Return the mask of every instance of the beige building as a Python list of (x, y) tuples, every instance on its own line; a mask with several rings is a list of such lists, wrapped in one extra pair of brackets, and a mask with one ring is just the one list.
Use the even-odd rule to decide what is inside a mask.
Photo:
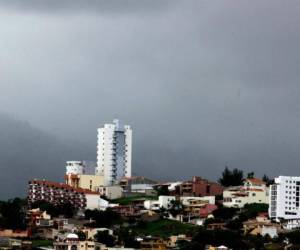
[(267, 215), (263, 213), (260, 213), (255, 219), (251, 219), (247, 221), (243, 222), (243, 224), (244, 234), (259, 235), (263, 236), (268, 235), (272, 238), (277, 237), (279, 233), (283, 232), (281, 225), (277, 223), (273, 223), (270, 219), (268, 219)]
[(99, 186), (103, 186), (104, 182), (104, 177), (99, 175), (95, 175), (77, 174), (67, 174), (69, 175), (65, 175), (65, 178), (66, 184), (76, 188), (88, 189), (92, 191), (96, 191)]
[(54, 250), (102, 250), (106, 249), (105, 245), (89, 240), (84, 241), (80, 241), (77, 235), (72, 233), (70, 234), (68, 234), (66, 238), (55, 241), (54, 240), (53, 247), (54, 245)]
[(245, 206), (243, 205), (254, 203), (259, 203), (268, 204), (268, 197), (269, 193), (268, 188), (265, 183), (261, 180), (256, 178), (249, 178), (244, 181), (244, 185), (243, 186), (231, 187), (228, 188), (223, 191), (223, 205), (226, 207), (232, 207), (241, 208)]

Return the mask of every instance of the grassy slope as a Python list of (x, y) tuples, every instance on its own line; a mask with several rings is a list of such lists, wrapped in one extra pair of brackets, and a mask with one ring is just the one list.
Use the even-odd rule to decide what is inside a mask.
[(185, 234), (190, 234), (198, 228), (199, 227), (190, 224), (186, 224), (176, 221), (165, 219), (161, 219), (153, 222), (146, 222), (132, 228), (132, 229), (140, 235), (148, 235), (155, 236), (168, 237), (172, 235)]
[(37, 247), (42, 247), (53, 246), (53, 241), (44, 239), (40, 239), (42, 240), (33, 240), (32, 243), (32, 248)]

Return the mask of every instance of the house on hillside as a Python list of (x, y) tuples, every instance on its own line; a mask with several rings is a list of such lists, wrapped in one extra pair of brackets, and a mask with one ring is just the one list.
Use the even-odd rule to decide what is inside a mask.
[(240, 208), (244, 207), (245, 204), (257, 203), (268, 204), (269, 190), (267, 186), (266, 187), (266, 183), (259, 179), (255, 178), (249, 178), (244, 180), (244, 182), (242, 186), (230, 187), (226, 188), (223, 193), (223, 205), (226, 207), (233, 207)]

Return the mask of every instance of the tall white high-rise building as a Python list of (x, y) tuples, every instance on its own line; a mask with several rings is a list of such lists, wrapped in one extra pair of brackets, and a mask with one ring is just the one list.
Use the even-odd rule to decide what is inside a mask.
[(125, 176), (130, 178), (131, 174), (131, 169), (132, 147), (132, 131), (129, 125), (122, 126), (118, 120), (114, 120), (112, 124), (105, 124), (104, 127), (98, 129), (97, 150), (97, 160), (96, 175), (104, 175), (104, 185), (112, 185), (116, 183), (119, 179)]

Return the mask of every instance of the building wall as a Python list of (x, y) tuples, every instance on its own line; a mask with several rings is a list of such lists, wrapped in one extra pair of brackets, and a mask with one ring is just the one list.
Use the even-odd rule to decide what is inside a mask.
[(103, 128), (98, 128), (97, 158), (97, 162), (96, 175), (104, 175), (104, 185), (108, 186), (111, 185), (116, 184), (118, 180), (125, 176), (130, 178), (131, 174), (131, 166), (132, 144), (132, 131), (129, 125), (124, 126), (120, 126), (118, 120), (114, 120), (114, 124), (105, 124)]
[(29, 182), (28, 191), (28, 200), (29, 206), (36, 201), (43, 200), (55, 205), (68, 202), (72, 204), (76, 209), (82, 209), (86, 208), (87, 204), (87, 200), (86, 195), (91, 194), (96, 195), (100, 197), (100, 194), (86, 189), (74, 188), (68, 185), (61, 183), (52, 182), (43, 180), (34, 180)]
[(170, 205), (173, 200), (176, 200), (176, 197), (174, 196), (159, 196), (158, 201), (159, 201), (160, 207), (167, 208), (169, 208)]
[(263, 226), (261, 230), (261, 235), (264, 236), (268, 235), (272, 238), (277, 237), (278, 235), (278, 231), (277, 227), (267, 227)]
[(117, 186), (101, 186), (96, 189), (101, 195), (105, 195), (108, 199), (115, 199), (120, 198), (122, 197), (122, 193), (123, 189), (119, 186), (115, 185)]
[(16, 231), (9, 229), (2, 229), (4, 230), (0, 230), (0, 237), (12, 237), (25, 238), (29, 236), (29, 234), (27, 230), (23, 231)]
[(256, 190), (258, 191), (249, 191), (243, 192), (247, 195), (245, 196), (236, 196), (235, 194), (240, 191), (231, 192), (229, 191), (224, 192), (223, 199), (224, 197), (224, 200), (223, 205), (227, 207), (234, 207), (241, 208), (245, 206), (243, 205), (255, 203), (259, 203), (268, 204), (268, 196), (266, 191), (260, 190)]
[(171, 201), (176, 200), (176, 197), (174, 196), (160, 196), (159, 195), (158, 200), (148, 200), (144, 201), (144, 207), (147, 209), (153, 210), (157, 210), (162, 207), (168, 209), (171, 203)]
[(108, 231), (109, 236), (110, 235), (113, 235), (113, 230), (106, 228), (85, 228), (80, 231), (83, 231), (86, 235), (88, 240), (89, 239), (94, 239), (94, 237), (97, 233), (98, 231), (102, 232), (104, 231)]
[(202, 197), (180, 197), (180, 201), (181, 201), (183, 205), (189, 205), (192, 203), (190, 202), (196, 201), (200, 201), (204, 203), (202, 204), (215, 204), (215, 196), (206, 196)]
[(99, 210), (104, 211), (110, 206), (109, 202), (107, 200), (100, 198), (99, 205)]
[(223, 187), (219, 184), (215, 182), (212, 182), (197, 176), (194, 176), (192, 180), (187, 182), (183, 182), (180, 186), (180, 193), (181, 195), (194, 196), (212, 196), (221, 195), (223, 192)]
[(86, 209), (99, 209), (100, 207), (100, 195), (98, 194), (86, 194)]
[(80, 188), (89, 189), (95, 191), (96, 191), (97, 187), (104, 185), (104, 177), (99, 175), (79, 175), (79, 186)]
[(65, 176), (66, 184), (71, 186), (74, 188), (79, 188), (88, 189), (94, 191), (96, 191), (98, 186), (100, 186), (104, 185), (104, 177), (99, 175), (85, 175), (79, 174), (77, 175), (73, 174), (69, 174)]
[(144, 208), (150, 210), (159, 210), (161, 206), (160, 207), (160, 202), (157, 200), (145, 200), (144, 203)]
[(193, 194), (194, 192), (196, 196), (208, 196), (212, 195), (213, 196), (222, 194), (223, 190), (223, 188), (220, 184), (212, 182), (209, 182), (205, 180), (202, 180), (198, 182), (197, 181), (193, 183)]
[[(270, 187), (269, 211), (269, 217), (279, 220), (280, 219), (291, 220), (296, 219), (294, 220), (300, 219), (300, 208), (299, 204), (300, 192), (300, 177), (284, 176), (280, 176), (277, 178), (275, 178), (275, 184)], [(299, 227), (300, 224), (297, 222)], [(292, 222), (289, 223), (293, 224)]]
[(78, 250), (94, 250), (95, 248), (95, 243), (96, 242), (87, 240), (85, 241), (79, 241), (79, 243)]
[(132, 131), (130, 127), (131, 126), (126, 125), (125, 128), (124, 135), (125, 133), (125, 172), (124, 176), (129, 177), (131, 177), (132, 173)]

